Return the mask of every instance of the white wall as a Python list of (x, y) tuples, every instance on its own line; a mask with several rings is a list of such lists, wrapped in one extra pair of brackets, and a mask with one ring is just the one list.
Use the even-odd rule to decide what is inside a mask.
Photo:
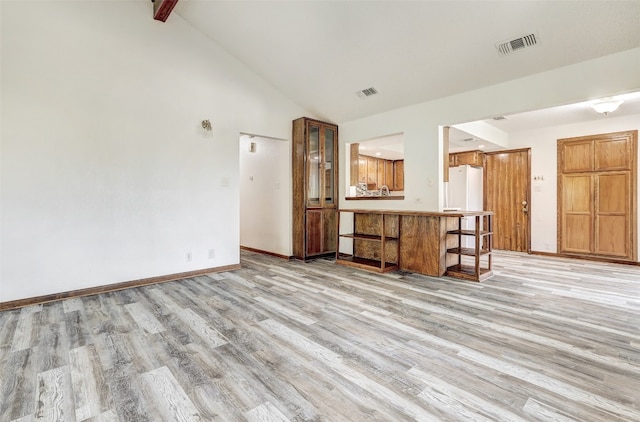
[[(243, 134), (240, 138), (240, 165), (239, 169), (240, 205), (240, 245), (285, 256), (292, 256), (291, 229), (292, 209), (291, 164), (291, 154), (290, 143), (283, 140), (266, 138), (257, 136), (251, 138)], [(250, 143), (255, 143), (256, 148), (255, 152), (250, 152)]]
[[(439, 126), (482, 120), (497, 116), (523, 112), (640, 90), (640, 47), (608, 56), (448, 97), (347, 122), (340, 122), (340, 152), (344, 151), (344, 144), (392, 133), (405, 132), (405, 201), (384, 201), (383, 208), (394, 209), (434, 211), (443, 207), (442, 142)], [(372, 209), (380, 208), (382, 203), (374, 200), (362, 201), (357, 202), (357, 208)], [(354, 208), (353, 204), (346, 201), (342, 190), (340, 196), (340, 208), (345, 209)], [(344, 186), (345, 161), (340, 159), (340, 186)]]
[[(558, 139), (640, 129), (640, 115), (629, 116), (617, 118), (613, 112), (605, 119), (600, 119), (590, 122), (577, 124), (547, 127), (534, 130), (510, 134), (509, 141), (510, 148), (531, 148), (531, 169), (532, 179), (536, 176), (542, 176), (543, 180), (539, 181), (532, 180), (530, 213), (531, 217), (531, 250), (536, 251), (557, 253), (557, 143)], [(640, 222), (637, 231), (640, 233)]]
[[(165, 24), (152, 20), (152, 2), (135, 1), (49, 2), (1, 1), (1, 157), (2, 185), (0, 302), (180, 272), (239, 263), (239, 132), (255, 133), (290, 140), (291, 120), (307, 114), (206, 38), (194, 30), (174, 12)], [(211, 119), (214, 131), (205, 134), (199, 126), (202, 119)]]

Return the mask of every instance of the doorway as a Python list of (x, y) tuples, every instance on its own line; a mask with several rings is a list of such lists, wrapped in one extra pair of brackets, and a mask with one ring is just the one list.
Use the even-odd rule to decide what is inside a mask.
[(255, 135), (241, 134), (239, 139), (240, 205), (240, 244), (241, 248), (282, 257), (290, 257), (291, 243), (290, 222), (291, 218), (290, 157), (289, 143), (285, 140)]
[(530, 252), (530, 219), (529, 215), (530, 201), (530, 173), (531, 165), (530, 148), (485, 153), (484, 182), (484, 209), (494, 211), (493, 234), (493, 249), (522, 252)]

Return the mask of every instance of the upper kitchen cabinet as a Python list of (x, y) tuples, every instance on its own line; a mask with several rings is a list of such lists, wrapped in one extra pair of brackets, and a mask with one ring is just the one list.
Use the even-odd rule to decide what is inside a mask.
[(393, 163), (393, 190), (400, 191), (404, 191), (404, 160), (394, 160)]
[(449, 167), (454, 167), (458, 166), (467, 165), (478, 167), (483, 167), (484, 161), (484, 152), (477, 150), (475, 151), (469, 151), (449, 154)]
[(293, 195), (293, 253), (296, 258), (303, 259), (334, 253), (336, 249), (335, 234), (337, 196), (338, 164), (338, 129), (336, 125), (305, 118), (300, 118), (293, 121), (293, 155), (292, 159)]

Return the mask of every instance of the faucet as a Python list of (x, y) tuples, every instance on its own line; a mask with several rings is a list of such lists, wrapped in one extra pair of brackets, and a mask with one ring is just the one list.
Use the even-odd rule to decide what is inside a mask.
[[(389, 189), (387, 185), (382, 185), (380, 189), (380, 196), (389, 196), (390, 194)], [(386, 194), (385, 192), (386, 189)]]

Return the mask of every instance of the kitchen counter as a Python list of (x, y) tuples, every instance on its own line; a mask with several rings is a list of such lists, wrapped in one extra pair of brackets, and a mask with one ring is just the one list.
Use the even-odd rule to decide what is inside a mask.
[(364, 213), (368, 213), (388, 215), (420, 216), (429, 217), (459, 217), (486, 216), (495, 214), (491, 211), (462, 211), (458, 210), (446, 211), (423, 211), (401, 210), (380, 210), (358, 209), (339, 209), (339, 212)]
[[(340, 209), (338, 213), (338, 252), (336, 258), (337, 263), (382, 272), (396, 270), (403, 270), (438, 277), (446, 275), (478, 281), (491, 277), (491, 245), (493, 212), (483, 211), (419, 211)], [(462, 230), (462, 218), (474, 217), (477, 230)], [(474, 248), (464, 248), (462, 239), (468, 235), (476, 239)]]

